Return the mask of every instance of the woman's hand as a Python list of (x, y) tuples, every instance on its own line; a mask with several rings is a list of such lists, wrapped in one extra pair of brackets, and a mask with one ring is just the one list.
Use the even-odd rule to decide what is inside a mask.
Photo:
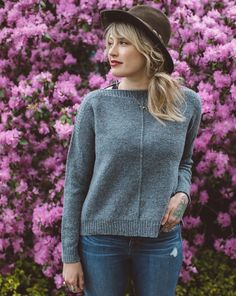
[(170, 231), (174, 226), (180, 222), (182, 218), (188, 203), (188, 198), (186, 194), (181, 192), (178, 192), (170, 199), (166, 212), (163, 218), (161, 223), (163, 226), (162, 230), (165, 231)]
[(76, 287), (76, 291), (73, 293), (78, 293), (83, 291), (84, 287), (84, 279), (83, 270), (81, 262), (78, 262), (74, 263), (63, 263), (63, 277), (66, 285), (69, 289), (71, 292), (71, 287)]

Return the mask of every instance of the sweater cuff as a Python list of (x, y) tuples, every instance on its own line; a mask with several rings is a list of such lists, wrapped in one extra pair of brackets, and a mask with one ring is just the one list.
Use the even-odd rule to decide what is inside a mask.
[(66, 254), (62, 254), (62, 262), (65, 263), (74, 263), (82, 261), (80, 259), (80, 258), (77, 253), (73, 254), (72, 253), (68, 253)]

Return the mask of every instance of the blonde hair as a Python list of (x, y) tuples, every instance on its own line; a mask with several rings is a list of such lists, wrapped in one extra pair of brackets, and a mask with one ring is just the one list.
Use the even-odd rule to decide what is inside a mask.
[(148, 109), (151, 114), (164, 125), (166, 124), (161, 120), (165, 120), (182, 122), (186, 119), (179, 110), (178, 105), (186, 101), (181, 89), (183, 82), (181, 78), (174, 78), (165, 72), (163, 70), (164, 58), (158, 47), (154, 45), (152, 41), (146, 37), (146, 36), (141, 30), (137, 30), (132, 24), (113, 22), (106, 29), (104, 33), (105, 39), (105, 49), (104, 54), (107, 58), (108, 48), (108, 41), (110, 34), (117, 38), (124, 37), (134, 45), (139, 52), (145, 56), (146, 60), (146, 66), (145, 68), (146, 74), (149, 80), (148, 91)]

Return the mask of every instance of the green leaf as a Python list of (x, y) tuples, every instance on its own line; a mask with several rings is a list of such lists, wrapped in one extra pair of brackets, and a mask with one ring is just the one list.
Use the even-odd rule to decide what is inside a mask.
[(46, 3), (44, 1), (40, 1), (39, 4), (42, 9), (45, 9), (46, 7)]
[(0, 98), (4, 98), (5, 97), (5, 93), (3, 89), (0, 89)]
[(86, 23), (82, 25), (82, 30), (83, 28), (84, 32), (88, 32), (89, 31), (89, 27), (87, 23)]
[(22, 145), (27, 145), (28, 143), (29, 142), (25, 139), (22, 139), (18, 142)]
[(53, 41), (52, 37), (47, 33), (46, 32), (43, 36), (44, 38), (48, 40)]

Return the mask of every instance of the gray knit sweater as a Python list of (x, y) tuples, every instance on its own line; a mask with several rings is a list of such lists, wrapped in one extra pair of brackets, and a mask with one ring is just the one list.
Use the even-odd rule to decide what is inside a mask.
[(148, 112), (147, 105), (147, 90), (100, 89), (92, 91), (85, 96), (78, 110), (67, 156), (64, 192), (64, 203), (61, 232), (62, 240), (62, 261), (66, 263), (79, 262), (80, 258), (78, 251), (79, 235), (103, 234), (150, 237), (157, 237), (160, 229), (162, 217), (164, 216), (169, 200), (176, 192), (185, 192), (190, 199), (191, 171), (193, 162), (192, 157), (194, 141), (197, 135), (201, 119), (201, 103), (200, 96), (191, 89), (183, 87), (186, 101), (180, 108), (186, 118), (184, 122), (165, 121), (165, 127)]

